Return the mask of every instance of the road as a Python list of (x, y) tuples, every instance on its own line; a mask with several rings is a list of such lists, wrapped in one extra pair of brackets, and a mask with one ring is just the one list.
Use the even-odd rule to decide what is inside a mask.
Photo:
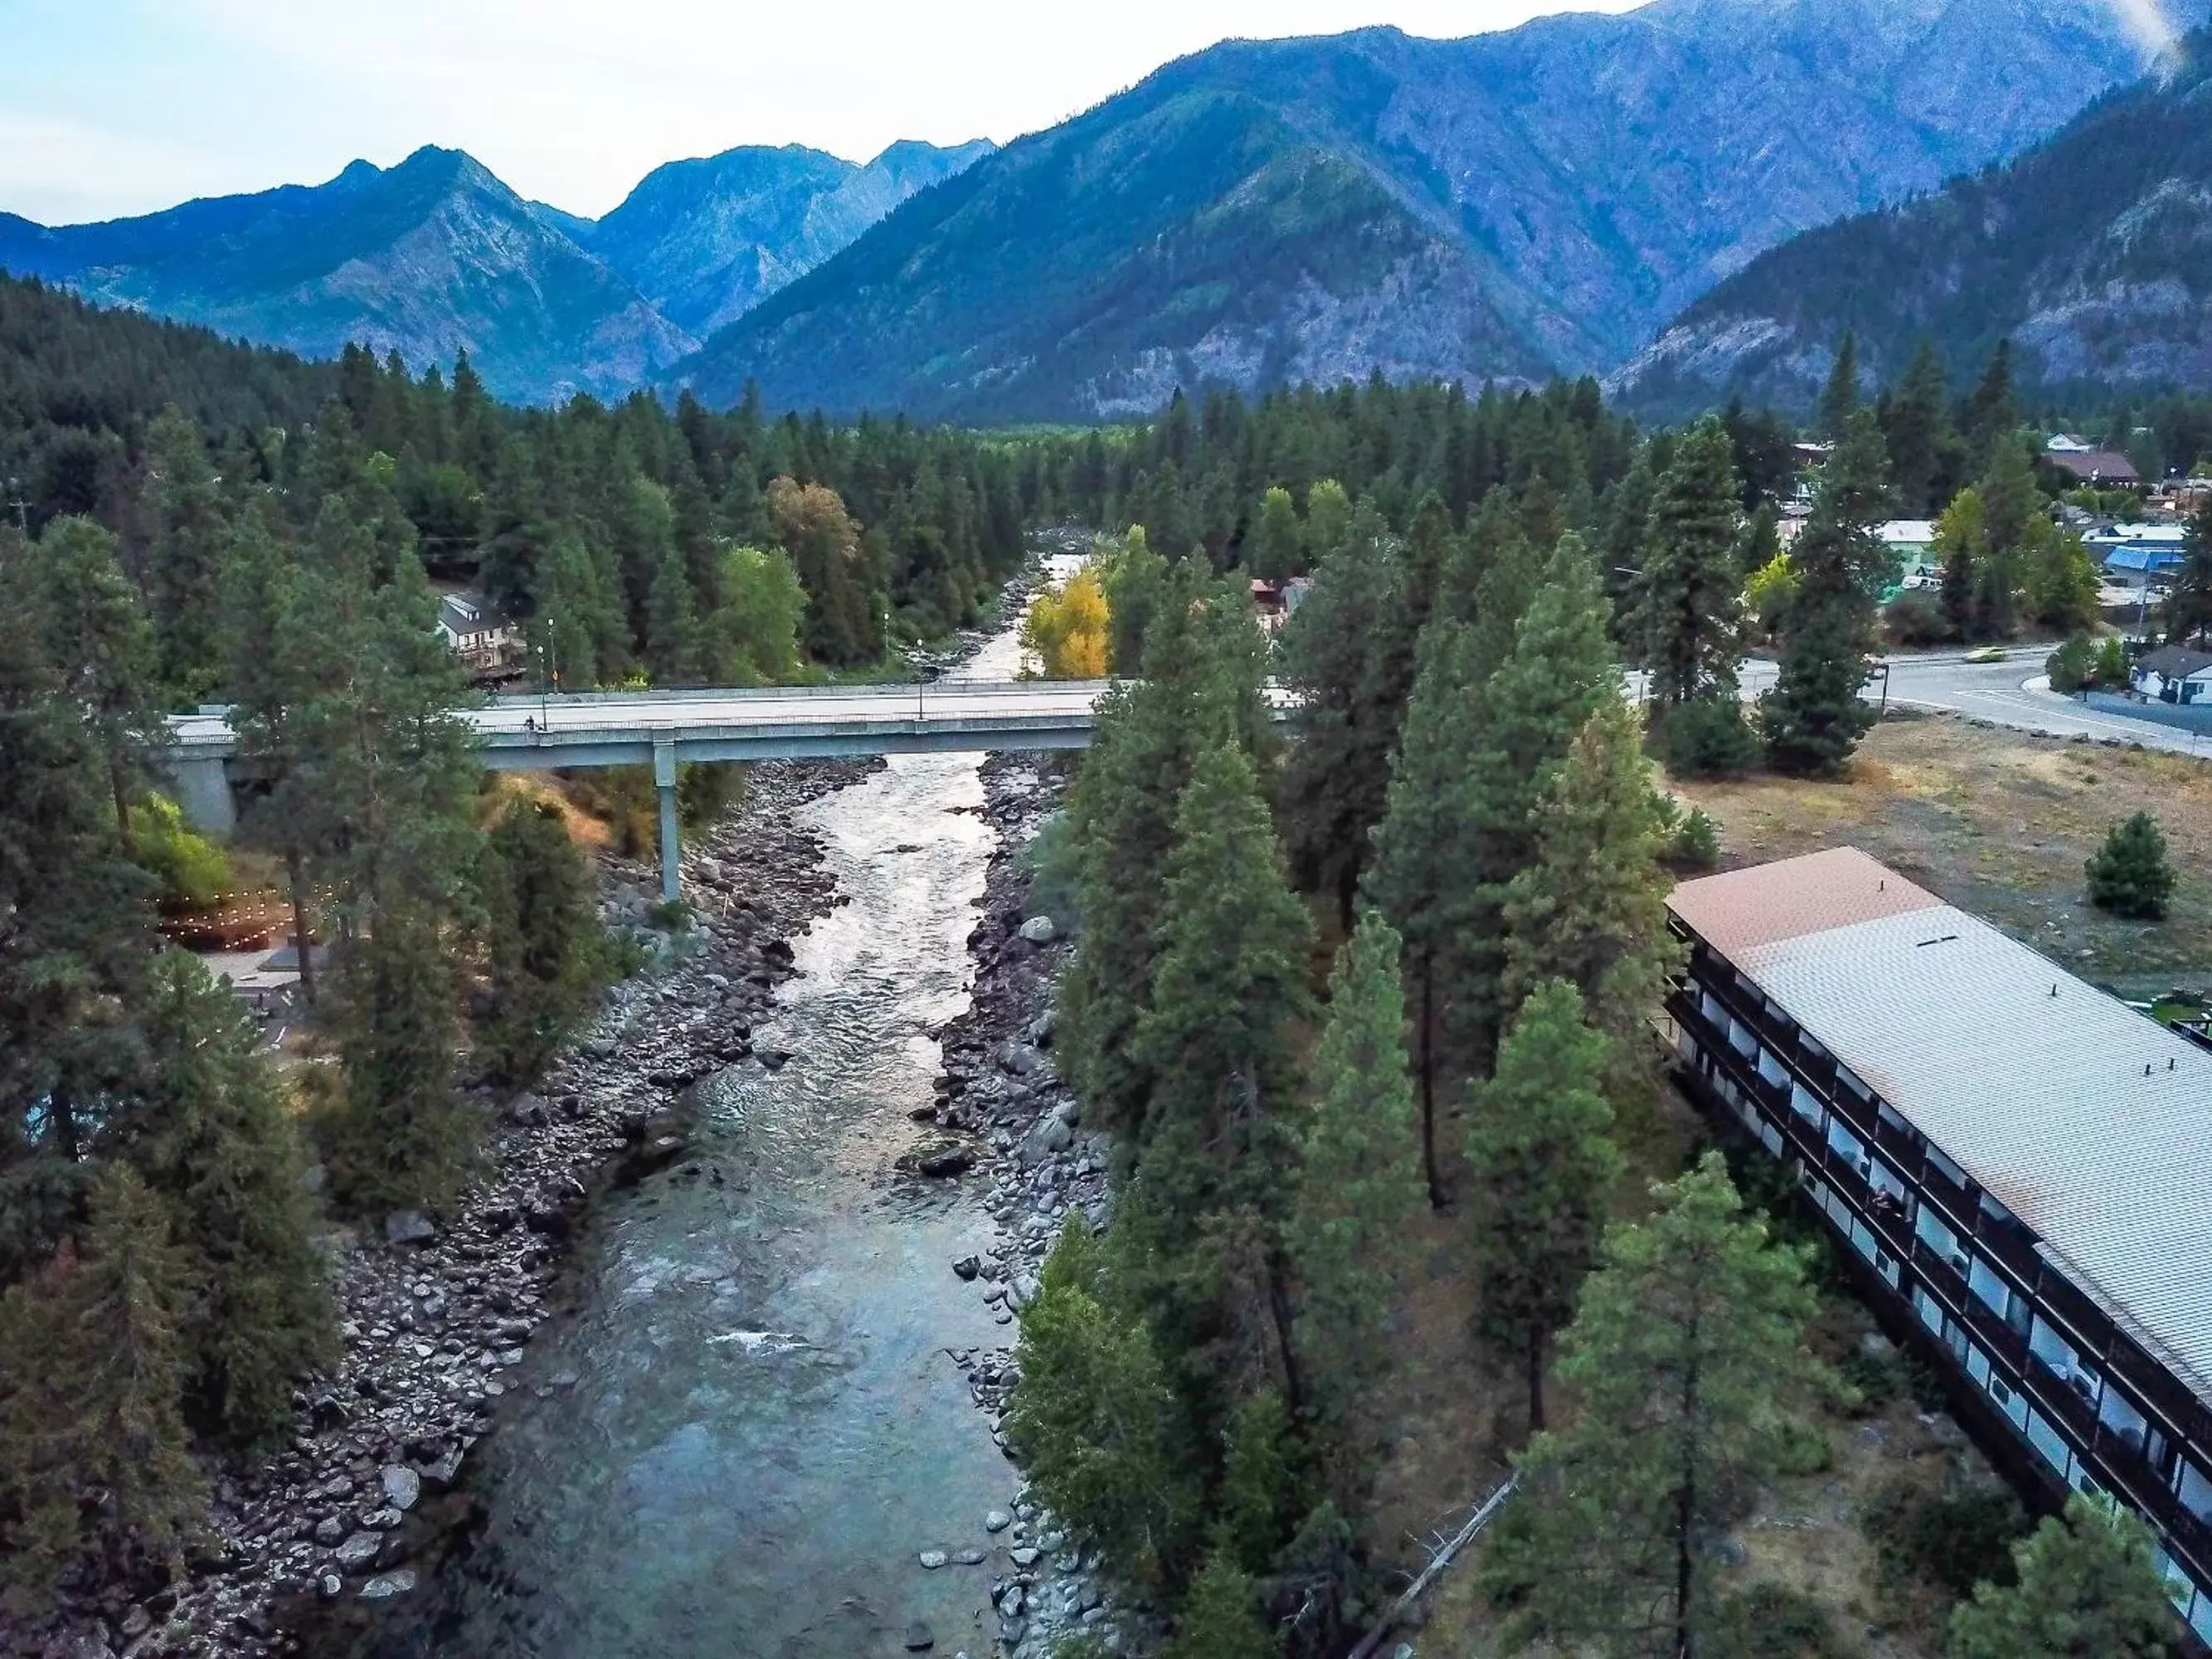
[[(1953, 713), (2013, 728), (2068, 738), (2079, 734), (2098, 740), (2108, 738), (2212, 759), (2212, 738), (2190, 732), (2087, 708), (2075, 700), (2051, 691), (2042, 669), (2045, 649), (2039, 646), (2013, 651), (2000, 663), (1968, 663), (1963, 653), (1899, 653), (1891, 657), (1887, 699), (1892, 703)], [(1741, 670), (1741, 685), (1747, 702), (1773, 686), (1778, 672), (1772, 662), (1747, 659)], [(1878, 677), (1865, 693), (1869, 701), (1881, 701), (1885, 687)], [(1642, 675), (1629, 675), (1631, 694), (1644, 696)]]

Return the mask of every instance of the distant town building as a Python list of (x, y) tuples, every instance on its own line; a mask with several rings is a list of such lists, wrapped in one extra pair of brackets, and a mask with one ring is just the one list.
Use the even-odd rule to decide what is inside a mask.
[(2178, 704), (2212, 703), (2212, 653), (2169, 644), (2147, 653), (2130, 669), (2130, 687), (2145, 697)]
[(443, 594), (436, 627), (449, 647), (473, 673), (504, 667), (511, 653), (519, 652), (522, 645), (522, 629), (501, 614), (483, 594), (471, 590)]
[(2135, 489), (2142, 487), (2144, 481), (2127, 456), (2092, 446), (2073, 434), (2059, 434), (2047, 441), (2043, 457), (2046, 463), (2076, 483), (2102, 489)]
[(2212, 1053), (1853, 849), (1840, 849), (1683, 884), (1668, 902), (1687, 958), (1667, 1002), (1663, 1032), (1686, 1088), (1788, 1166), (1802, 1195), (1838, 1239), (1869, 1302), (1944, 1380), (1963, 1419), (2015, 1479), (2039, 1484), (2054, 1502), (2069, 1491), (2108, 1496), (2147, 1520), (2175, 1607), (2201, 1638), (2212, 1637)]

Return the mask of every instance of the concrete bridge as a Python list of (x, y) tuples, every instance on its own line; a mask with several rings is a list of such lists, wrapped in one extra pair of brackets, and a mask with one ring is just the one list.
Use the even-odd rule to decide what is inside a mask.
[[(483, 764), (493, 769), (526, 771), (642, 765), (653, 768), (659, 802), (662, 892), (672, 901), (680, 895), (677, 768), (685, 762), (726, 762), (922, 752), (1079, 749), (1089, 744), (1094, 702), (1107, 682), (945, 682), (927, 684), (683, 690), (501, 697), (460, 712), (479, 738)], [(237, 822), (233, 770), (239, 747), (224, 708), (210, 708), (170, 720), (173, 742), (163, 760), (187, 818), (203, 830), (228, 836)]]

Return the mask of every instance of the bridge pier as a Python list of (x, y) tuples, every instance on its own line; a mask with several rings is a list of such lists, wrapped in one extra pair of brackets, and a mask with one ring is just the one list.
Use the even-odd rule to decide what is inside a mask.
[(182, 755), (172, 751), (163, 754), (160, 764), (186, 823), (196, 831), (216, 840), (228, 840), (236, 830), (237, 812), (225, 760), (221, 755)]
[(653, 766), (659, 813), (661, 895), (664, 901), (672, 904), (681, 898), (680, 854), (680, 822), (678, 783), (679, 776), (673, 736), (656, 736), (653, 744)]

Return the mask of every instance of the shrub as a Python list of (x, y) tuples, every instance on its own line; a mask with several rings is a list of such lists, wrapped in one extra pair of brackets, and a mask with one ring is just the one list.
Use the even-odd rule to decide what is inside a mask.
[(1662, 857), (1662, 862), (1673, 870), (1686, 872), (1713, 870), (1720, 861), (1721, 848), (1717, 823), (1700, 807), (1692, 806), (1687, 813), (1676, 816)]
[(2029, 1517), (2010, 1491), (1998, 1485), (1954, 1492), (1929, 1492), (1901, 1474), (1881, 1487), (1860, 1510), (1860, 1528), (1875, 1547), (1882, 1576), (1893, 1587), (1916, 1581), (1956, 1598), (1966, 1597), (1980, 1581), (2008, 1585), (2017, 1579), (2010, 1547), (2029, 1530)]
[(1683, 704), (1668, 712), (1658, 726), (1655, 746), (1668, 773), (1680, 778), (1708, 778), (1736, 775), (1751, 769), (1762, 756), (1761, 744), (1734, 698), (1710, 697)]
[(1884, 623), (1893, 641), (1902, 646), (1936, 645), (1952, 638), (1954, 631), (1939, 596), (1929, 591), (1917, 590), (1901, 593), (1890, 602), (1884, 612)]
[(2168, 858), (2165, 839), (2154, 818), (2147, 812), (2138, 812), (2112, 830), (2102, 848), (2085, 865), (2089, 897), (2096, 907), (2130, 919), (2157, 920), (2163, 918), (2177, 878)]
[(188, 828), (176, 803), (155, 793), (130, 811), (136, 862), (162, 882), (165, 901), (198, 907), (212, 904), (234, 885), (232, 868), (224, 849)]
[(2097, 647), (2087, 638), (2077, 636), (2066, 641), (2047, 658), (2046, 667), (2052, 690), (2069, 694), (2089, 688), (2098, 678), (2099, 656)]

